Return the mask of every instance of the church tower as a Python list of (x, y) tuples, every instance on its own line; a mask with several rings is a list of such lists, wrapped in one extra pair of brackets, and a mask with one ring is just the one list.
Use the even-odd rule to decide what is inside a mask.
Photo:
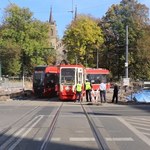
[(53, 19), (52, 12), (52, 8), (51, 6), (50, 13), (49, 21), (50, 27), (50, 34), (49, 32), (50, 36), (50, 46), (51, 46), (55, 49), (56, 49), (57, 43), (57, 27), (56, 23)]

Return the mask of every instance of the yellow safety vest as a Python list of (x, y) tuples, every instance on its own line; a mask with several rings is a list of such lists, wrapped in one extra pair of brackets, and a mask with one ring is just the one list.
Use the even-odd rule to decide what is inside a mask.
[(76, 90), (79, 92), (83, 91), (82, 90), (82, 85), (81, 84), (77, 84), (77, 86)]
[(86, 82), (85, 84), (86, 88), (86, 90), (91, 90), (91, 86), (90, 82)]

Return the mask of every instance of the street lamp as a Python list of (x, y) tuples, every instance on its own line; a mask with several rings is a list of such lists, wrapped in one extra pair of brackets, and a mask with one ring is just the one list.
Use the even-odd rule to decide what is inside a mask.
[(128, 78), (128, 25), (126, 25), (126, 54), (125, 59), (126, 57), (125, 68), (125, 77)]

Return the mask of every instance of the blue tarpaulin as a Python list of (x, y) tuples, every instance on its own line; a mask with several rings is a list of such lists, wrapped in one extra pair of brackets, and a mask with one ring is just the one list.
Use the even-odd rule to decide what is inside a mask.
[(136, 93), (134, 93), (131, 95), (127, 96), (127, 100), (130, 101), (132, 100), (133, 102), (133, 100), (137, 102), (148, 102), (146, 103), (150, 102), (150, 90), (144, 90), (144, 89)]

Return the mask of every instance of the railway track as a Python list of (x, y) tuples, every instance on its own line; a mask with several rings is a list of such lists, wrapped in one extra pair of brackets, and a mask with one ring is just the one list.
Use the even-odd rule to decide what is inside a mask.
[[(46, 113), (46, 109), (49, 110), (51, 109), (48, 106), (47, 108), (40, 106), (35, 107), (31, 110), (19, 118), (9, 126), (4, 129), (0, 134), (0, 150), (19, 150), (21, 146), (28, 146), (23, 149), (30, 149), (43, 150), (47, 150), (49, 147), (54, 135), (58, 128), (57, 126), (60, 118), (63, 117), (62, 113), (65, 109), (64, 104), (67, 104), (64, 102), (59, 102), (59, 104), (54, 111)], [(97, 149), (102, 150), (109, 150), (109, 148), (98, 129), (94, 122), (94, 121), (91, 116), (88, 112), (86, 108), (82, 103), (78, 103), (78, 108), (80, 108), (82, 115), (86, 121), (86, 124), (88, 124), (95, 140), (93, 141), (97, 143)], [(33, 134), (32, 137), (32, 141), (31, 145), (24, 142), (31, 133)], [(76, 107), (74, 103), (70, 103), (71, 107)], [(64, 117), (64, 122), (66, 123), (67, 121)], [(39, 137), (39, 134), (42, 130), (42, 135), (41, 133)], [(42, 125), (46, 123), (46, 126)], [(74, 135), (70, 135), (70, 137), (72, 136)], [(76, 128), (76, 126), (73, 127)], [(36, 144), (34, 142), (35, 140)], [(40, 139), (38, 138), (41, 137)]]
[(90, 126), (93, 134), (97, 143), (98, 146), (100, 150), (110, 150), (110, 149), (106, 143), (103, 137), (99, 131), (98, 130), (92, 118), (89, 114), (84, 106), (84, 104), (83, 106), (81, 102), (81, 106), (89, 123)]

